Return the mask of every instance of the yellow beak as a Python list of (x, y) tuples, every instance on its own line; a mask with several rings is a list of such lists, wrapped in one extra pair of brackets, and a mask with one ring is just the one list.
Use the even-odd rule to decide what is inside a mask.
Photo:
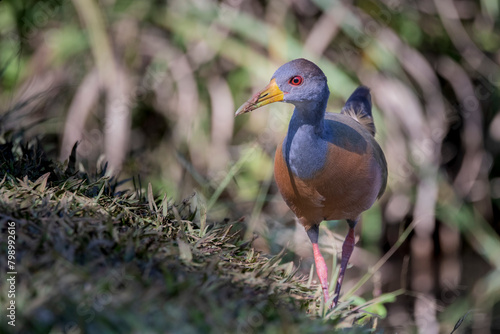
[(246, 102), (236, 111), (235, 116), (237, 116), (251, 111), (271, 103), (283, 101), (284, 97), (284, 93), (280, 89), (277, 84), (275, 79), (272, 79), (270, 82), (263, 90), (256, 94), (250, 99)]

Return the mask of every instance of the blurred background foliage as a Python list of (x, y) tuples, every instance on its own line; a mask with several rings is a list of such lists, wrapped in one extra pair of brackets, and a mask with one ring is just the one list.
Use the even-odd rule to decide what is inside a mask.
[[(194, 193), (201, 212), (206, 211), (210, 220), (246, 216), (248, 238), (258, 233), (254, 246), (272, 254), (286, 246), (289, 259), (294, 258), (307, 274), (312, 262), (309, 242), (277, 192), (272, 176), (274, 149), (285, 134), (292, 107), (279, 103), (234, 120), (234, 111), (258, 89), (263, 87), (277, 68), (286, 61), (302, 56), (316, 62), (328, 77), (332, 93), (328, 110), (338, 112), (346, 98), (360, 83), (372, 88), (377, 135), (389, 164), (389, 187), (381, 201), (365, 214), (356, 234), (360, 235), (343, 290), (346, 294), (367, 271), (371, 276), (355, 293), (370, 298), (404, 287), (406, 293), (388, 306), (387, 316), (378, 326), (404, 333), (415, 328), (424, 333), (451, 332), (457, 320), (470, 310), (462, 325), (475, 334), (500, 330), (500, 134), (500, 26), (499, 5), (497, 0), (349, 1), (303, 0), (151, 1), (109, 0), (5, 0), (0, 2), (0, 127), (3, 134), (23, 129), (27, 137), (38, 136), (43, 146), (64, 162), (77, 140), (79, 160), (88, 170), (104, 159), (121, 179), (139, 175), (144, 185), (150, 181), (157, 192), (177, 201)], [(332, 263), (346, 231), (345, 223), (327, 222), (321, 232), (321, 245)], [(381, 257), (392, 248), (390, 260)]]

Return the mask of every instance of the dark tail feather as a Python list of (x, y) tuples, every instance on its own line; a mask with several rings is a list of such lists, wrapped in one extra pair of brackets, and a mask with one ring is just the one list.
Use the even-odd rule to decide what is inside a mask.
[(363, 86), (359, 86), (352, 94), (347, 101), (345, 105), (342, 109), (341, 113), (352, 117), (362, 125), (373, 135), (375, 135), (375, 127), (372, 115), (371, 97), (369, 88)]

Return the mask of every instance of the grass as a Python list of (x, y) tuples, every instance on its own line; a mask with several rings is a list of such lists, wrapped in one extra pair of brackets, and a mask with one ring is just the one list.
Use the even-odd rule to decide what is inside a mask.
[[(90, 13), (85, 1), (5, 1), (0, 1), (0, 133), (22, 128), (31, 136), (40, 135), (47, 151), (67, 156), (73, 142), (68, 133), (82, 139), (79, 154), (89, 162), (81, 169), (75, 161), (61, 166), (20, 131), (6, 139), (0, 134), (0, 229), (10, 220), (18, 222), (19, 277), (18, 316), (25, 332), (39, 326), (53, 332), (96, 331), (96, 325), (119, 323), (132, 331), (157, 331), (162, 325), (145, 319), (149, 309), (188, 314), (200, 312), (200, 322), (176, 316), (173, 323), (194, 324), (181, 331), (203, 331), (198, 322), (231, 332), (345, 328), (401, 326), (399, 331), (426, 331), (420, 318), (439, 323), (440, 331), (448, 333), (470, 311), (457, 332), (497, 326), (500, 292), (499, 229), (500, 177), (497, 122), (500, 98), (494, 55), (500, 50), (498, 6), (494, 0), (468, 1), (466, 7), (445, 0), (433, 10), (410, 2), (386, 1), (327, 2), (247, 1), (101, 1)], [(311, 280), (304, 282), (285, 261), (301, 253), (290, 237), (296, 226), (271, 178), (274, 149), (285, 135), (292, 106), (278, 105), (234, 120), (234, 110), (265, 84), (280, 64), (297, 57), (306, 57), (316, 62), (326, 73), (332, 93), (328, 111), (338, 111), (357, 84), (371, 86), (377, 135), (389, 164), (389, 186), (383, 198), (363, 218), (359, 250), (385, 257), (351, 271), (342, 296), (345, 307), (330, 314), (321, 308), (321, 299)], [(226, 268), (231, 280), (205, 262), (218, 260), (222, 249), (202, 259), (197, 241), (208, 236), (219, 243), (228, 225), (236, 235), (225, 243), (246, 246), (240, 252), (252, 252), (248, 242), (256, 231), (263, 238), (261, 247), (275, 254), (284, 246), (287, 254), (271, 265), (277, 276), (269, 275), (265, 288), (285, 275), (308, 291), (299, 297), (289, 291), (279, 294), (289, 309), (273, 317), (256, 301), (238, 309), (233, 300), (246, 300), (255, 288), (239, 291), (211, 306), (196, 306), (192, 290), (208, 299), (218, 298), (219, 288), (209, 292), (196, 273), (208, 272), (225, 284), (241, 284), (254, 268), (234, 255), (229, 261), (242, 267)], [(94, 173), (101, 156), (124, 155), (123, 177), (142, 176), (131, 190), (117, 192), (125, 186), (104, 176), (105, 167)], [(393, 298), (400, 286), (412, 290), (414, 276), (430, 278), (433, 292), (409, 291), (386, 309), (381, 299)], [(113, 101), (121, 80), (109, 81), (108, 69), (115, 69), (131, 91), (121, 93), (126, 113), (112, 113)], [(123, 287), (104, 290), (98, 285), (115, 279), (114, 266), (127, 275)], [(130, 115), (131, 122), (115, 135), (107, 125), (125, 123), (119, 115)], [(171, 275), (184, 285), (166, 279), (165, 269), (174, 259), (179, 266)], [(433, 247), (423, 258), (417, 254), (419, 240)], [(416, 305), (424, 296), (437, 307), (423, 310)], [(411, 232), (407, 223), (425, 220), (429, 213), (436, 214)], [(105, 79), (101, 87), (92, 80), (96, 71)], [(380, 322), (364, 311), (388, 316)], [(322, 250), (336, 248), (322, 237)], [(149, 291), (161, 291), (148, 303)], [(245, 215), (246, 221), (223, 220)], [(190, 281), (182, 277), (182, 270), (192, 274)], [(269, 261), (272, 257), (259, 254), (259, 261)], [(161, 289), (174, 291), (167, 299)], [(409, 276), (391, 275), (393, 269)], [(76, 276), (74, 286), (64, 281)], [(458, 15), (449, 15), (456, 4)], [(0, 262), (6, 245), (2, 240)], [(30, 262), (47, 264), (40, 268)], [(183, 202), (196, 189), (196, 195)], [(53, 278), (41, 281), (43, 274)]]
[[(293, 263), (282, 263), (284, 251), (275, 256), (267, 256), (254, 250), (250, 241), (243, 239), (245, 223), (241, 220), (206, 221), (206, 213), (197, 214), (197, 209), (189, 199), (174, 204), (166, 195), (155, 197), (150, 184), (146, 192), (141, 189), (118, 191), (119, 182), (106, 176), (106, 165), (95, 175), (90, 175), (77, 166), (74, 153), (66, 164), (51, 161), (36, 141), (29, 142), (4, 140), (0, 148), (0, 222), (3, 236), (11, 220), (16, 224), (16, 332), (43, 333), (143, 333), (164, 332), (187, 333), (233, 332), (266, 333), (312, 333), (331, 332), (341, 327), (357, 332), (371, 332), (375, 317), (365, 311), (369, 303), (353, 309), (354, 301), (350, 300), (326, 316), (321, 303), (319, 290), (305, 277), (297, 274)], [(6, 288), (3, 284), (0, 299), (4, 306), (8, 302)], [(0, 330), (5, 333), (12, 332), (13, 328), (2, 320)], [(6, 268), (6, 254), (0, 258), (1, 268)], [(2, 238), (1, 250), (7, 249), (7, 240)]]

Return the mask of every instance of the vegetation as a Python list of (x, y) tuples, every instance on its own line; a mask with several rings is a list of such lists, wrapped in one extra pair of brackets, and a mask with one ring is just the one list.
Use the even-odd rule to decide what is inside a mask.
[[(16, 283), (19, 290), (16, 294), (17, 314), (14, 328), (2, 322), (2, 332), (59, 333), (174, 332), (178, 333), (209, 332), (310, 333), (331, 332), (343, 321), (360, 323), (359, 333), (372, 315), (359, 311), (370, 305), (361, 305), (355, 310), (350, 310), (344, 305), (322, 320), (319, 299), (307, 278), (298, 274), (292, 262), (282, 264), (283, 252), (271, 258), (254, 250), (250, 241), (242, 240), (241, 221), (208, 222), (188, 200), (176, 205), (166, 197), (155, 199), (149, 184), (147, 195), (139, 191), (116, 192), (117, 181), (105, 176), (105, 166), (99, 175), (93, 176), (75, 170), (75, 151), (66, 165), (47, 160), (36, 142), (22, 144), (8, 141), (2, 147), (1, 165), (3, 178), (0, 189), (0, 219), (15, 222), (17, 272)], [(4, 287), (1, 299), (8, 306), (7, 291)], [(7, 268), (6, 260), (2, 258), (2, 267)], [(21, 180), (16, 174), (25, 175)], [(7, 248), (6, 239), (2, 247)]]
[[(0, 228), (3, 236), (9, 220), (18, 222), (18, 321), (26, 331), (138, 332), (168, 330), (171, 318), (186, 333), (206, 330), (292, 332), (316, 331), (355, 327), (403, 332), (448, 333), (454, 330), (494, 331), (498, 326), (500, 298), (500, 224), (500, 90), (500, 8), (495, 0), (361, 1), (284, 0), (261, 1), (2, 0), (0, 6)], [(381, 200), (363, 216), (339, 309), (330, 315), (323, 310), (311, 271), (311, 251), (303, 233), (279, 195), (271, 177), (274, 150), (286, 131), (291, 107), (277, 104), (234, 120), (235, 108), (265, 84), (278, 66), (298, 56), (312, 59), (325, 71), (332, 91), (329, 111), (338, 111), (346, 98), (360, 82), (372, 89), (377, 136), (389, 163), (389, 187)], [(320, 246), (333, 267), (346, 227), (343, 222), (322, 223)], [(0, 264), (4, 265), (7, 240), (1, 239)], [(2, 289), (0, 299), (2, 306), (9, 300)], [(1, 331), (12, 329), (0, 321)]]

